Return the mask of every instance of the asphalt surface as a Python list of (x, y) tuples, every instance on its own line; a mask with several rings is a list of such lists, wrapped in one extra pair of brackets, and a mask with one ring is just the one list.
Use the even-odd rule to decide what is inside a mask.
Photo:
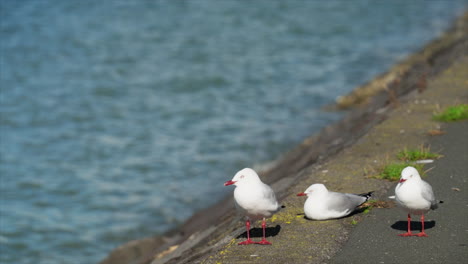
[[(444, 157), (425, 167), (434, 167), (423, 179), (432, 184), (436, 199), (444, 201), (437, 210), (429, 212), (426, 216), (425, 224), (426, 232), (429, 237), (400, 237), (396, 235), (406, 232), (407, 214), (399, 208), (379, 209), (374, 209), (370, 215), (354, 229), (348, 241), (336, 256), (329, 263), (373, 263), (468, 263), (468, 121), (447, 124), (442, 127), (446, 134), (432, 138), (431, 143), (431, 150), (440, 150)], [(418, 233), (420, 228), (419, 216), (414, 215), (412, 219), (411, 228)], [(394, 195), (394, 187), (388, 191), (388, 196)]]

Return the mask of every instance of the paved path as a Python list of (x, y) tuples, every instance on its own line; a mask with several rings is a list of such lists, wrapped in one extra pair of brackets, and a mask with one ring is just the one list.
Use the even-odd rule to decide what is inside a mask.
[[(468, 259), (468, 121), (447, 124), (443, 127), (447, 134), (431, 139), (431, 150), (440, 150), (444, 157), (433, 164), (434, 169), (428, 172), (424, 179), (432, 185), (437, 199), (445, 201), (437, 210), (429, 212), (426, 217), (427, 238), (411, 237), (407, 238), (396, 236), (406, 230), (406, 213), (399, 208), (383, 209), (375, 209), (368, 218), (358, 225), (341, 251), (333, 259), (330, 263), (375, 263), (467, 263)], [(413, 216), (412, 226), (417, 232), (420, 228), (419, 217)], [(388, 195), (394, 195), (394, 187), (389, 190)]]

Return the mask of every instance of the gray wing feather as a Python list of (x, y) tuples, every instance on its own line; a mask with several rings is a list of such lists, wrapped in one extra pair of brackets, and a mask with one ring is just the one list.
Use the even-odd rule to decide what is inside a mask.
[(352, 194), (343, 193), (329, 192), (329, 201), (327, 205), (330, 210), (336, 211), (340, 211), (353, 210), (360, 205), (366, 201), (366, 198), (364, 197)]
[(434, 195), (432, 188), (427, 182), (423, 181), (422, 182), (421, 194), (423, 198), (431, 203), (431, 209), (435, 209), (438, 207), (437, 202)]
[(272, 188), (269, 186), (265, 184), (264, 183), (265, 188), (263, 190), (263, 198), (264, 196), (267, 200), (272, 202), (271, 205), (271, 207), (266, 210), (268, 210), (273, 212), (278, 210), (279, 208), (279, 206), (277, 202), (276, 196)]

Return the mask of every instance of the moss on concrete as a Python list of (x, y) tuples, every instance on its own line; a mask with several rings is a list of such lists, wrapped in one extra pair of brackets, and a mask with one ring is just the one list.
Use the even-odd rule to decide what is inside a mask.
[(397, 181), (401, 176), (401, 171), (408, 166), (411, 166), (417, 169), (421, 176), (422, 174), (423, 176), (423, 164), (419, 164), (401, 163), (392, 163), (385, 165), (382, 169), (382, 171), (375, 177), (378, 178), (393, 181)]
[(422, 144), (421, 147), (414, 149), (410, 149), (406, 148), (401, 151), (397, 154), (397, 158), (401, 160), (406, 162), (411, 161), (415, 161), (429, 159), (436, 159), (441, 157), (441, 155), (430, 151), (430, 147), (426, 147)]
[(458, 121), (468, 119), (468, 104), (460, 104), (462, 105), (450, 106), (447, 108), (442, 112), (434, 115), (433, 119), (438, 121), (449, 122)]

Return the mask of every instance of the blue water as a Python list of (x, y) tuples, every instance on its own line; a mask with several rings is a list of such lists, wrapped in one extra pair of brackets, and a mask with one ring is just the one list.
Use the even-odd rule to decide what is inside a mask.
[(201, 1), (62, 1), (46, 0), (24, 1), (2, 0), (1, 8), (0, 176), (0, 263), (96, 263), (113, 248), (129, 240), (159, 234), (181, 223), (197, 210), (212, 204), (232, 190), (221, 185), (244, 166), (257, 166), (275, 158), (324, 126), (340, 118), (340, 114), (321, 111), (321, 107), (385, 70), (441, 33), (467, 5), (467, 1)]

